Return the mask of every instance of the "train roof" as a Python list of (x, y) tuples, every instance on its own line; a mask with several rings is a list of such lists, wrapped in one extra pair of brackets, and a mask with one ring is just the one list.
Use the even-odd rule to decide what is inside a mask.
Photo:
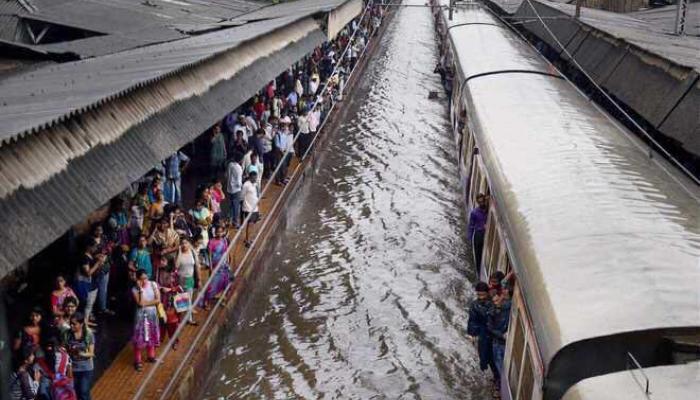
[[(700, 193), (698, 187), (607, 115), (562, 78), (541, 74), (549, 68), (536, 52), (506, 28), (496, 31), (491, 25), (463, 25), (475, 21), (501, 23), (480, 6), (469, 5), (456, 8), (452, 22), (447, 20), (447, 10), (442, 11), (455, 52), (454, 57), (467, 85), (461, 90), (468, 109), (468, 123), (475, 136), (507, 236), (509, 248), (528, 307), (545, 368), (568, 346), (636, 332), (667, 334), (676, 330), (700, 328)], [(595, 347), (582, 347), (583, 351), (596, 351)], [(469, 79), (473, 71), (479, 71), (479, 76)], [(517, 72), (530, 68), (534, 73)]]
[[(646, 368), (642, 371), (638, 370), (628, 370), (586, 379), (573, 386), (567, 391), (562, 400), (696, 400), (700, 391), (700, 362), (692, 362), (686, 364)], [(646, 385), (644, 374), (649, 380), (649, 393), (648, 397), (640, 385)], [(640, 390), (635, 390), (636, 386)]]

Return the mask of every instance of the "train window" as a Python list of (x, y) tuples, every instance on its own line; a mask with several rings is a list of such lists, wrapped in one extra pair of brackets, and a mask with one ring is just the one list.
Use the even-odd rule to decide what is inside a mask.
[(490, 272), (489, 268), (491, 264), (490, 260), (494, 247), (494, 239), (495, 237), (497, 242), (497, 231), (496, 233), (497, 220), (495, 216), (495, 212), (493, 208), (491, 208), (488, 215), (486, 228), (485, 243), (483, 255), (482, 260), (482, 264), (484, 267), (484, 272), (488, 278)]
[(465, 171), (470, 171), (473, 160), (474, 150), (474, 139), (472, 134), (466, 122), (463, 127), (463, 132), (464, 130), (462, 137), (466, 140), (463, 140), (462, 147), (460, 147), (461, 154), (465, 155), (461, 160), (463, 166)]
[(470, 208), (476, 207), (476, 198), (479, 193), (478, 183), (480, 182), (481, 178), (481, 169), (480, 156), (476, 155), (474, 158), (472, 169), (472, 173), (470, 175), (471, 179), (470, 186)]
[(531, 358), (531, 353), (528, 347), (524, 358), (524, 362), (522, 376), (520, 382), (520, 392), (517, 400), (531, 400), (532, 396), (534, 380), (533, 371), (533, 366)]
[(512, 264), (509, 255), (509, 254), (506, 250), (505, 255), (505, 262), (504, 273), (507, 275), (512, 269)]
[(490, 257), (488, 260), (488, 271), (487, 278), (498, 269), (498, 261), (500, 253), (501, 245), (501, 240), (500, 233), (498, 229), (496, 229), (492, 246), (492, 249), (490, 253)]
[(510, 325), (514, 327), (514, 332), (510, 362), (509, 373), (509, 382), (512, 395), (513, 393), (514, 399), (517, 393), (519, 377), (522, 363), (522, 359), (525, 342), (524, 332), (521, 315), (517, 312), (518, 317), (514, 324)]
[(508, 272), (506, 270), (507, 264), (506, 260), (507, 258), (507, 251), (504, 245), (498, 258), (497, 270), (504, 272), (504, 274)]

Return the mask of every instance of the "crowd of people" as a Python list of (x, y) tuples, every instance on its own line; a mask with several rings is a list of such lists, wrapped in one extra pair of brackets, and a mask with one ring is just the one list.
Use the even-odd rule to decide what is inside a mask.
[(489, 277), (489, 282), (478, 282), (475, 286), (476, 297), (470, 306), (467, 332), (477, 346), (480, 367), (483, 371), (490, 369), (493, 375), (493, 398), (500, 398), (500, 388), (507, 333), (509, 324), (512, 290), (513, 273), (505, 274), (498, 270)]
[[(142, 371), (145, 362), (155, 363), (157, 349), (167, 337), (172, 337), (181, 322), (197, 326), (196, 310), (208, 310), (225, 291), (233, 276), (228, 260), (229, 237), (246, 222), (245, 246), (250, 245), (247, 229), (260, 218), (258, 206), (266, 182), (282, 186), (288, 183), (287, 170), (294, 156), (302, 160), (310, 147), (314, 137), (333, 104), (341, 99), (344, 84), (371, 36), (381, 24), (382, 7), (372, 6), (366, 18), (353, 20), (335, 39), (320, 46), (260, 90), (254, 97), (213, 126), (207, 136), (210, 145), (207, 154), (206, 181), (196, 187), (192, 208), (183, 207), (182, 178), (194, 155), (179, 151), (168, 158), (110, 203), (106, 219), (94, 224), (84, 237), (74, 274), (56, 276), (49, 307), (32, 309), (12, 343), (15, 366), (10, 382), (11, 399), (89, 400), (95, 365), (95, 331), (103, 327), (100, 315), (106, 318), (116, 313), (108, 306), (116, 299), (134, 318), (131, 342), (134, 352), (134, 369)], [(205, 290), (196, 298), (197, 290), (210, 280)]]

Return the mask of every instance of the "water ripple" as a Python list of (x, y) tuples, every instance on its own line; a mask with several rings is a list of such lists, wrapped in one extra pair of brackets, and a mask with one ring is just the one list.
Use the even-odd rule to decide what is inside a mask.
[(383, 39), (382, 48), (365, 72), (367, 79), (347, 101), (348, 117), (329, 141), (328, 150), (310, 187), (301, 190), (295, 214), (267, 262), (267, 267), (250, 297), (206, 388), (207, 398), (264, 399), (482, 399), (489, 396), (485, 377), (475, 360), (475, 350), (464, 337), (470, 293), (468, 258), (456, 165), (456, 151), (449, 129), (445, 100), (427, 100), (428, 91), (439, 90), (439, 80), (432, 72), (437, 57), (429, 11), (425, 8), (401, 9)]

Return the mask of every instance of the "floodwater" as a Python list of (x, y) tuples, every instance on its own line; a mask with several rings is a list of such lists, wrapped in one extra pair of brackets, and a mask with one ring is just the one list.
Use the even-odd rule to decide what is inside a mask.
[[(429, 9), (413, 7), (398, 10), (354, 95), (346, 99), (345, 107), (350, 107), (340, 129), (331, 137), (314, 175), (298, 196), (285, 231), (278, 233), (279, 241), (242, 313), (240, 324), (231, 333), (226, 347), (209, 380), (205, 396), (210, 399), (490, 399), (487, 375), (479, 371), (476, 353), (465, 334), (473, 275), (465, 233), (464, 212), (461, 206), (455, 146), (448, 127), (447, 106), (437, 75), (432, 72), (438, 56)], [(440, 90), (442, 100), (428, 100), (428, 91)]]

